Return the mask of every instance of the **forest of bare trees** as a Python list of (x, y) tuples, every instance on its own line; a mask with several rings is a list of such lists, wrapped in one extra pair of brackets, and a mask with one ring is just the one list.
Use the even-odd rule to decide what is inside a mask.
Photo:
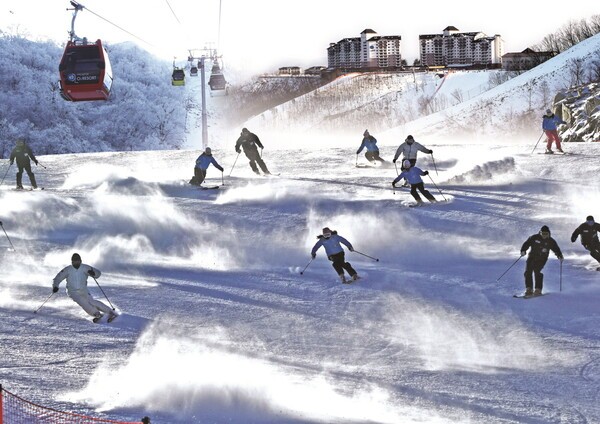
[(600, 33), (600, 15), (593, 15), (589, 18), (578, 21), (570, 21), (555, 32), (547, 35), (540, 43), (535, 46), (536, 50), (541, 51), (552, 51), (560, 53), (568, 49), (582, 41)]

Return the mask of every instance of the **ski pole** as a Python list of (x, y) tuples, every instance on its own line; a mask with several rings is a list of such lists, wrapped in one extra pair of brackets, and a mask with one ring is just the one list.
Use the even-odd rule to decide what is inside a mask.
[(534, 147), (531, 153), (532, 155), (535, 150), (537, 146), (541, 140), (544, 134), (544, 131), (542, 131), (542, 133), (539, 138)]
[(0, 185), (2, 185), (4, 180), (6, 177), (10, 168), (12, 165), (12, 163), (9, 163), (9, 166), (6, 171), (1, 181), (0, 180)]
[(36, 165), (38, 165), (45, 169), (47, 169), (45, 166), (38, 161), (37, 161)]
[(523, 256), (519, 256), (519, 257), (505, 272), (499, 277), (498, 277), (496, 281), (499, 282), (502, 277), (519, 261)]
[(440, 193), (440, 194), (444, 199), (444, 201), (448, 201), (445, 197), (442, 192), (439, 188), (435, 183), (429, 174), (428, 175), (433, 184)]
[(394, 164), (397, 175), (398, 177), (399, 173), (397, 167), (397, 165), (395, 161)]
[(356, 160), (355, 165), (357, 168), (358, 164), (358, 154), (356, 154)]
[(224, 173), (222, 170), (222, 186), (226, 185), (224, 183)]
[(114, 312), (115, 308), (110, 301), (102, 288), (99, 284), (97, 280), (93, 275), (92, 277), (102, 292), (106, 299), (112, 308)]
[(311, 258), (311, 259), (308, 263), (300, 273), (302, 276), (304, 272), (312, 262), (314, 259), (315, 258)]
[(3, 230), (6, 237), (10, 244), (13, 251), (17, 251), (16, 250), (5, 230), (1, 221), (0, 222), (0, 228), (1, 226)]
[(431, 152), (432, 161), (434, 166), (435, 172), (436, 170), (436, 175), (439, 175), (436, 164), (435, 165), (435, 161), (432, 153)]
[(230, 172), (228, 176), (231, 176), (233, 170), (239, 157), (241, 153), (241, 151), (240, 151), (237, 156), (232, 167)]
[(562, 289), (562, 268), (563, 262), (561, 259), (560, 264), (560, 271), (559, 286), (559, 290), (561, 293)]
[(352, 252), (354, 252), (366, 257), (367, 257), (374, 260), (378, 262), (379, 260), (380, 259), (376, 258), (373, 257), (363, 253), (356, 250), (352, 250)]
[(54, 292), (52, 292), (44, 301), (33, 313), (35, 314), (43, 307), (45, 303), (47, 303), (54, 294)]

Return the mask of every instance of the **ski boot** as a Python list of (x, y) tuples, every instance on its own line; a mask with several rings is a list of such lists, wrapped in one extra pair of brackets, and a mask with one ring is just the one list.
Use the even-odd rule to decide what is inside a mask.
[(546, 149), (545, 154), (553, 154), (554, 152), (550, 149)]
[(542, 289), (535, 289), (533, 293), (533, 296), (541, 296), (542, 294)]
[(104, 315), (99, 312), (97, 312), (92, 320), (94, 323), (98, 323), (102, 318), (103, 316)]
[(112, 312), (110, 312), (107, 321), (109, 323), (111, 322), (119, 316), (116, 313)]
[(339, 274), (339, 277), (342, 283), (345, 284), (349, 284), (349, 283), (346, 279), (344, 274)]
[(524, 294), (525, 297), (529, 297), (534, 295), (533, 289), (531, 288), (526, 288), (526, 290)]
[(561, 153), (565, 153), (561, 148), (557, 148), (556, 151)]
[(352, 281), (356, 281), (360, 279), (360, 276), (358, 274), (354, 274), (352, 277)]
[(24, 187), (21, 185), (17, 185), (16, 188), (16, 190), (24, 190)]

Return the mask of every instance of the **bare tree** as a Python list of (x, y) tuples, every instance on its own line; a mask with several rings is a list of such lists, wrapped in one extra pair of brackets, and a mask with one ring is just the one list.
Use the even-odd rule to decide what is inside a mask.
[(568, 67), (570, 75), (571, 80), (571, 84), (576, 86), (580, 85), (584, 82), (585, 70), (585, 63), (584, 59), (580, 58), (575, 58), (577, 59), (572, 59), (568, 61)]

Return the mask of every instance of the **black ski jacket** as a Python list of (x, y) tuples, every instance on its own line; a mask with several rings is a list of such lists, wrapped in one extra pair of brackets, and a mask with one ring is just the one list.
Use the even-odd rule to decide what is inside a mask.
[(545, 239), (539, 234), (534, 234), (527, 239), (521, 247), (521, 251), (526, 252), (531, 246), (531, 250), (527, 257), (536, 260), (547, 260), (549, 255), (549, 251), (552, 250), (556, 255), (559, 259), (563, 257), (562, 253), (560, 249), (555, 240), (551, 236)]
[(22, 145), (17, 145), (12, 151), (10, 157), (10, 164), (16, 159), (18, 165), (24, 166), (29, 163), (29, 159), (33, 160), (37, 164), (38, 162), (34, 155), (32, 151), (26, 143)]
[(259, 139), (254, 133), (249, 132), (246, 134), (242, 134), (237, 140), (235, 148), (236, 152), (240, 153), (240, 145), (246, 154), (251, 153), (258, 153), (258, 145), (262, 150), (263, 146)]
[(584, 222), (574, 231), (571, 237), (571, 241), (575, 242), (578, 236), (581, 236), (581, 242), (584, 247), (587, 248), (590, 246), (595, 245), (600, 243), (598, 236), (598, 232), (600, 232), (600, 223), (595, 223), (591, 226)]

